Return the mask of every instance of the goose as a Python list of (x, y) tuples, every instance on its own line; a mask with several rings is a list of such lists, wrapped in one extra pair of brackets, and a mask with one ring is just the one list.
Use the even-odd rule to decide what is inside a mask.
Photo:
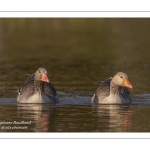
[(22, 88), (19, 88), (18, 86), (18, 91), (17, 102), (22, 103), (57, 103), (59, 100), (58, 96), (54, 87), (50, 82), (48, 77), (47, 74), (47, 70), (44, 68), (38, 68), (36, 72), (33, 74), (29, 75), (28, 79), (25, 82)]
[(112, 77), (101, 83), (97, 89), (91, 100), (92, 103), (105, 104), (131, 104), (133, 100), (128, 89), (129, 88), (133, 89), (132, 88), (132, 86), (128, 79), (128, 77), (125, 73), (121, 72), (118, 72), (112, 79)]

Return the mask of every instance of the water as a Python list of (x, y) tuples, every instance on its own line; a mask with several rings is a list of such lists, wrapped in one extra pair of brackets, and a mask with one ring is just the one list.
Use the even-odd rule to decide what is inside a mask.
[[(149, 78), (150, 70), (150, 40), (150, 28), (150, 19), (106, 19), (102, 18), (92, 19), (78, 19), (74, 18), (62, 19), (0, 19), (0, 106), (0, 131), (3, 132), (150, 132), (149, 122), (150, 112), (150, 82)], [(16, 101), (17, 91), (17, 85), (22, 86), (27, 77), (25, 74), (30, 74), (35, 72), (40, 67), (45, 67), (48, 71), (48, 76), (58, 92), (60, 99), (60, 103), (55, 105), (45, 104), (18, 104)], [(100, 82), (114, 75), (119, 71), (126, 72), (133, 87), (130, 91), (134, 101), (132, 105), (99, 105), (91, 104), (91, 98)]]

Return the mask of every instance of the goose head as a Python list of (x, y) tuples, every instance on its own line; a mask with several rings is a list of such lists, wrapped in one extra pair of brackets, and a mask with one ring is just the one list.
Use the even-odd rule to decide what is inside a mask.
[(132, 86), (128, 79), (128, 77), (125, 73), (121, 72), (119, 72), (113, 77), (113, 81), (116, 85), (125, 87), (132, 88)]
[(40, 81), (49, 82), (49, 80), (47, 74), (47, 70), (44, 68), (38, 68), (38, 69), (35, 73), (34, 79), (37, 81)]

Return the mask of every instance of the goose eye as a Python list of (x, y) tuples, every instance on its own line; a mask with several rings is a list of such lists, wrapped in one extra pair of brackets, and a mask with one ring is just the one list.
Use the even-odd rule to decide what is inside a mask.
[(41, 71), (38, 72), (41, 73)]
[(119, 77), (124, 78), (122, 76)]

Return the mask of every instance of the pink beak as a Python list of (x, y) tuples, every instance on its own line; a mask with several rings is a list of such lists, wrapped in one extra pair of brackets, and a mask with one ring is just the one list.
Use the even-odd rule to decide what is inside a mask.
[(48, 80), (47, 74), (43, 73), (42, 77), (42, 81), (50, 83), (49, 82), (49, 78)]

